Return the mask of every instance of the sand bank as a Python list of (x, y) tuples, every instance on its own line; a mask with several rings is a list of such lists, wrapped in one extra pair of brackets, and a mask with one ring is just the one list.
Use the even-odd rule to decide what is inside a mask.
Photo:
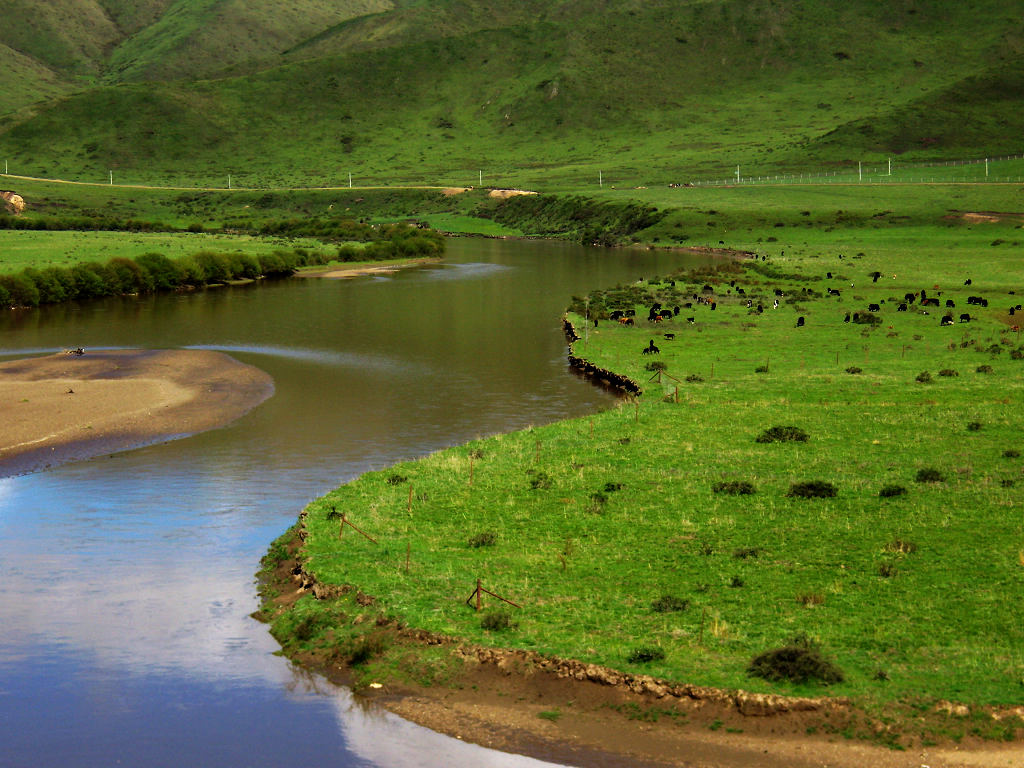
[(82, 355), (59, 354), (0, 363), (0, 477), (34, 471), (58, 464), (180, 437), (227, 425), (273, 394), (273, 381), (267, 374), (219, 352), (200, 350), (123, 350), (87, 352)]

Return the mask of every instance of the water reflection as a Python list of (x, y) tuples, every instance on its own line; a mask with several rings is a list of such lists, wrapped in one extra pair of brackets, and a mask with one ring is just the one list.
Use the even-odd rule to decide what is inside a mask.
[(567, 374), (558, 316), (569, 295), (664, 270), (679, 258), (663, 254), (619, 253), (548, 244), (455, 240), (448, 265), (355, 281), (293, 280), (234, 289), (53, 308), (0, 318), (0, 349), (5, 357), (52, 352), (61, 348), (188, 347), (225, 350), (273, 375), (276, 395), (227, 428), (0, 482), (0, 765), (276, 765), (306, 761), (327, 765), (535, 765), (532, 761), (473, 748), (378, 713), (365, 713), (345, 692), (312, 684), (279, 656), (266, 628), (248, 617), (257, 606), (252, 574), (271, 540), (287, 528), (306, 502), (360, 473), (483, 435), (588, 412), (613, 402), (608, 395)]

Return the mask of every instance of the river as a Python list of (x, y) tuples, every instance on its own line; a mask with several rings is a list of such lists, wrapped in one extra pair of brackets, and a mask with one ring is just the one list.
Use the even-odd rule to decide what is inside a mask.
[(568, 372), (559, 316), (573, 294), (667, 272), (684, 261), (680, 254), (586, 248), (558, 243), (453, 239), (444, 265), (346, 281), (297, 279), (163, 296), (119, 299), (12, 313), (0, 320), (0, 360), (73, 348), (198, 348), (222, 350), (273, 375), (276, 395), (237, 422), (221, 430), (0, 481), (0, 767), (49, 766), (534, 766), (536, 760), (483, 749), (432, 733), (370, 706), (275, 655), (277, 644), (250, 614), (258, 606), (253, 574), (270, 541), (290, 526), (305, 503), (361, 473), (484, 435), (592, 412), (612, 403), (611, 396)]

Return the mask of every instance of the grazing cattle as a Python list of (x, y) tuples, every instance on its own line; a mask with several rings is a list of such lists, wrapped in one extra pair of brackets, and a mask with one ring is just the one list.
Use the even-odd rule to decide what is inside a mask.
[(859, 322), (859, 313), (855, 312), (854, 312), (852, 316), (852, 320), (855, 324)]
[(964, 284), (965, 286), (969, 286), (972, 284), (972, 280), (969, 278), (965, 280)]
[(827, 294), (829, 295), (840, 296), (840, 291), (837, 290), (832, 288), (828, 288), (827, 290)]
[(872, 281), (873, 283), (877, 283), (877, 282), (881, 276), (881, 272), (876, 271), (872, 273), (871, 272)]
[(633, 318), (629, 317), (623, 317), (619, 319), (619, 323), (625, 326), (633, 326), (634, 322)]
[(672, 313), (673, 311), (673, 316), (678, 316), (678, 315), (680, 311), (680, 306), (676, 304), (673, 308)]
[(776, 288), (775, 290), (774, 288), (774, 295), (778, 297), (782, 297), (786, 294), (783, 293), (785, 292), (780, 289)]
[(805, 324), (805, 320), (804, 316), (799, 316), (796, 323), (796, 327), (803, 327)]
[(672, 333), (665, 333), (663, 337), (667, 340), (674, 340), (676, 334)]
[(752, 300), (751, 299), (747, 299), (746, 304), (747, 309), (752, 308), (753, 304)]
[(963, 323), (971, 321), (971, 317), (968, 313), (964, 313), (959, 316), (959, 322)]
[(880, 310), (880, 305), (876, 303), (871, 303), (868, 307), (868, 311), (871, 312), (879, 312)]
[(953, 325), (953, 318), (952, 314), (947, 314), (942, 317), (940, 324), (942, 326)]
[(849, 312), (847, 312), (844, 318), (843, 322), (845, 323), (849, 323), (851, 319), (851, 316)]
[(672, 319), (673, 315), (672, 311), (667, 309), (660, 312), (660, 317), (663, 319)]
[(922, 300), (921, 305), (924, 306), (933, 306), (938, 307), (940, 306), (940, 302), (938, 298), (927, 298)]
[(1016, 310), (1015, 307), (1010, 307), (1009, 310), (1009, 314), (1010, 316), (1014, 316)]
[(685, 302), (683, 306), (684, 308), (691, 309), (693, 306), (692, 302)]
[(827, 279), (832, 279), (832, 274), (831, 272), (827, 272), (827, 276), (826, 274)]
[(736, 290), (737, 294), (741, 295), (745, 295), (745, 290), (741, 287), (737, 287)]
[(914, 302), (917, 297), (915, 293), (906, 293), (904, 297), (905, 301), (909, 304)]
[(955, 308), (955, 302), (951, 299), (947, 299), (945, 303), (946, 308)]
[(651, 339), (648, 346), (642, 350), (642, 354), (647, 355), (652, 354), (656, 354), (660, 353), (660, 349), (655, 346), (653, 339)]
[(712, 302), (710, 306), (711, 311), (712, 310), (714, 310), (717, 308), (717, 304), (716, 302)]
[(694, 324), (695, 322), (695, 317), (689, 317), (688, 316), (687, 321), (689, 324)]
[(614, 310), (609, 314), (609, 319), (616, 321), (620, 320), (624, 315), (623, 310)]
[(904, 312), (908, 311), (908, 307), (907, 303), (900, 303), (897, 308), (897, 312)]
[(764, 305), (759, 303), (756, 308), (756, 310), (758, 314), (762, 314), (764, 310)]
[(980, 303), (982, 307), (988, 308), (988, 300), (983, 298), (982, 298)]

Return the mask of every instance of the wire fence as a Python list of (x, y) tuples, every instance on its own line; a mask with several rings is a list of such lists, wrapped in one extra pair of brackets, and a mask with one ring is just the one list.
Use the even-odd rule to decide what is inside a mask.
[(744, 174), (742, 166), (738, 166), (732, 177), (707, 180), (693, 180), (682, 186), (724, 186), (778, 184), (844, 184), (859, 183), (876, 184), (899, 183), (1024, 183), (1024, 164), (1021, 168), (997, 169), (992, 166), (1024, 160), (1024, 154), (997, 157), (965, 159), (904, 164), (889, 160), (882, 162), (860, 163), (842, 169), (783, 174)]

